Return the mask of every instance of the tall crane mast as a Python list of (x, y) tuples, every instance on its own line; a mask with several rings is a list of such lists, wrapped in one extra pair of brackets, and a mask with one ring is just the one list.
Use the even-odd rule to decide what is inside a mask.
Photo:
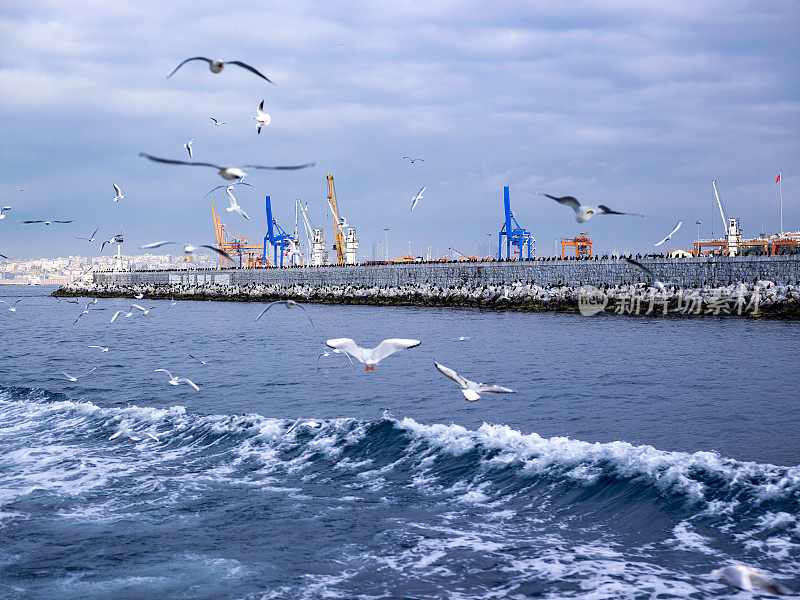
[(340, 267), (344, 265), (344, 237), (339, 217), (334, 186), (334, 177), (330, 172), (327, 176), (329, 194), (328, 199), (332, 214), (334, 228), (335, 240), (337, 255), (337, 263)]
[(727, 218), (716, 186), (716, 180), (712, 180), (712, 184), (722, 219), (726, 235), (727, 248), (729, 256), (735, 256), (739, 254), (739, 248), (741, 241), (741, 231), (739, 227), (739, 218)]
[(722, 203), (720, 198), (718, 192), (716, 185), (716, 180), (712, 180), (712, 184), (714, 192), (719, 209), (723, 223), (724, 230), (727, 236), (729, 232), (729, 227)]
[(296, 198), (296, 212), (299, 207), (302, 218), (307, 242), (308, 261), (308, 265), (311, 260), (311, 253), (313, 246), (313, 226), (305, 208), (300, 200)]

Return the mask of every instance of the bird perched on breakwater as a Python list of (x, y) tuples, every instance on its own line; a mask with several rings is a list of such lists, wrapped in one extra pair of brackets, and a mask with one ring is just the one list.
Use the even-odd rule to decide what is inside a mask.
[(615, 211), (604, 205), (591, 206), (589, 205), (581, 205), (577, 199), (571, 196), (557, 197), (547, 194), (538, 194), (545, 196), (573, 209), (575, 213), (576, 222), (583, 223), (596, 214), (610, 214), (636, 216), (644, 216), (636, 213), (627, 213)]
[(362, 363), (366, 365), (365, 371), (374, 371), (374, 365), (378, 363), (385, 358), (396, 352), (421, 345), (421, 340), (394, 338), (384, 340), (377, 346), (371, 349), (363, 348), (359, 346), (350, 338), (337, 338), (327, 340), (325, 345), (343, 351), (354, 357)]
[(306, 315), (313, 327), (314, 325), (313, 321), (308, 313), (304, 307), (299, 303), (290, 299), (285, 300), (278, 300), (272, 302), (264, 308), (256, 319), (257, 322), (270, 308), (276, 305), (282, 304), (288, 309), (296, 307), (300, 308)]
[(656, 247), (661, 245), (667, 241), (679, 230), (682, 225), (682, 221), (678, 220), (677, 224), (674, 227), (670, 233), (660, 241), (654, 244)]
[(185, 63), (192, 61), (201, 60), (207, 62), (212, 73), (220, 73), (227, 64), (236, 65), (241, 67), (253, 73), (271, 84), (276, 85), (272, 81), (253, 67), (240, 61), (223, 61), (215, 59), (211, 59), (200, 56), (184, 59), (166, 78), (171, 78)]
[(479, 383), (469, 380), (462, 376), (454, 370), (434, 361), (434, 364), (439, 371), (447, 377), (459, 385), (466, 401), (473, 402), (481, 398), (480, 393), (515, 393), (512, 389), (497, 385)]
[(264, 104), (263, 98), (257, 108), (257, 114), (254, 118), (257, 122), (257, 133), (260, 134), (261, 128), (269, 125), (271, 121), (271, 116), (263, 110)]
[(173, 164), (195, 166), (203, 166), (215, 168), (219, 171), (219, 175), (224, 179), (229, 180), (241, 180), (246, 174), (242, 169), (283, 170), (295, 170), (302, 169), (314, 166), (314, 162), (299, 165), (279, 166), (243, 165), (243, 167), (229, 166), (222, 166), (211, 163), (182, 161), (160, 158), (141, 152), (138, 156), (146, 158), (152, 161), (168, 164)]
[(751, 567), (739, 565), (728, 566), (713, 572), (712, 575), (720, 581), (726, 581), (735, 587), (747, 591), (753, 591), (758, 590), (777, 595), (792, 595), (794, 592), (785, 586), (770, 579)]

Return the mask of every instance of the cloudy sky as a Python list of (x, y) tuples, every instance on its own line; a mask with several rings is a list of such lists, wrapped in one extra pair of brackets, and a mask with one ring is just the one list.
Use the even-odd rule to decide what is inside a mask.
[[(278, 222), (288, 231), (294, 228), (294, 198), (307, 200), (313, 221), (332, 239), (325, 175), (333, 172), (342, 215), (358, 228), (362, 258), (390, 227), (390, 254), (400, 256), (412, 241), (413, 252), (481, 249), (502, 225), (502, 185), (511, 185), (512, 207), (520, 223), (534, 233), (538, 255), (552, 255), (555, 239), (588, 231), (599, 251), (646, 251), (681, 218), (685, 224), (672, 246), (690, 248), (701, 219), (703, 237), (722, 230), (710, 183), (715, 177), (730, 216), (739, 217), (746, 236), (779, 230), (777, 173), (783, 172), (784, 230), (800, 229), (800, 6), (796, 1), (755, 2), (639, 1), (454, 2), (441, 0), (377, 2), (140, 2), (4, 0), (0, 13), (0, 200), (14, 208), (0, 224), (0, 252), (15, 258), (97, 253), (98, 249), (73, 238), (99, 229), (103, 238), (124, 227), (129, 254), (140, 244), (162, 239), (214, 242), (210, 202), (227, 205), (222, 189), (204, 200), (203, 195), (222, 181), (212, 169), (155, 164), (138, 157), (139, 152), (188, 160), (182, 143), (195, 137), (195, 159), (225, 164), (278, 164), (316, 162), (315, 168), (293, 172), (252, 172), (237, 195), (252, 221), (224, 212), (224, 221), (256, 242), (265, 236), (264, 195), (271, 195)], [(579, 226), (568, 209), (534, 193), (575, 196), (583, 201), (646, 214), (645, 218), (605, 216)], [(184, 58), (199, 55), (249, 62), (277, 83), (275, 87), (234, 66), (214, 76), (202, 62), (189, 63), (168, 81), (165, 76)], [(274, 121), (257, 136), (253, 116), (262, 97)], [(76, 219), (66, 226), (22, 226), (21, 219)], [(409, 212), (411, 196), (424, 184), (428, 189), (415, 212)], [(114, 204), (112, 182), (121, 185), (126, 199)], [(425, 158), (412, 166), (403, 155)], [(214, 127), (210, 115), (228, 123)]]

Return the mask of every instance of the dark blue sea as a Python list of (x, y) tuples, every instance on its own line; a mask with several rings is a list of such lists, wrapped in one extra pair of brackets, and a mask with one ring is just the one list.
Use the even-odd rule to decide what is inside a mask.
[[(102, 299), (75, 325), (83, 306), (48, 296), (53, 288), (1, 286), (1, 300), (23, 298), (14, 314), (0, 303), (0, 597), (10, 599), (441, 599), (525, 598), (642, 599), (760, 597), (714, 581), (711, 570), (735, 562), (756, 567), (794, 589), (800, 589), (800, 324), (727, 318), (648, 318), (425, 308), (306, 305), (314, 328), (301, 310), (276, 306), (257, 322), (260, 304), (138, 300), (152, 315), (124, 318), (131, 300)], [(386, 358), (373, 373), (337, 354), (317, 359), (330, 337), (350, 337), (369, 347), (388, 337), (418, 338), (422, 345)], [(518, 392), (466, 403), (457, 386), (434, 369), (434, 359), (475, 380), (512, 387)], [(159, 367), (198, 383), (199, 393), (184, 384), (173, 387)], [(72, 383), (60, 372), (79, 375), (96, 366), (96, 370)], [(88, 345), (110, 346), (105, 353)]]

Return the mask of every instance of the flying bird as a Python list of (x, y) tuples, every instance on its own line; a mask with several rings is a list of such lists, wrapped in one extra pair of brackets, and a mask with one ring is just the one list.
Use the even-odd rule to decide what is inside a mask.
[(659, 246), (666, 242), (667, 241), (679, 230), (682, 225), (682, 221), (680, 220), (679, 220), (671, 232), (665, 237), (660, 241), (654, 244), (654, 246)]
[(199, 392), (199, 387), (193, 382), (187, 378), (173, 376), (168, 370), (164, 369), (157, 369), (153, 372), (165, 372), (170, 378), (168, 382), (170, 385), (177, 386), (181, 383), (186, 383)]
[(111, 324), (113, 324), (117, 319), (122, 312), (122, 311), (119, 310), (115, 312), (110, 321)]
[(104, 352), (104, 353), (109, 351), (110, 347), (103, 346), (97, 345), (89, 345), (88, 348), (98, 349), (102, 352)]
[(440, 372), (460, 386), (466, 401), (473, 402), (481, 398), (480, 393), (514, 393), (514, 390), (502, 386), (479, 383), (469, 380), (462, 376), (454, 370), (434, 361), (435, 366)]
[(333, 354), (342, 354), (346, 356), (352, 365), (352, 359), (348, 353), (338, 349), (332, 349), (329, 353), (326, 349), (326, 351), (319, 355), (316, 361), (317, 363), (321, 357), (327, 357)]
[(191, 138), (182, 146), (187, 149), (190, 158), (193, 158), (193, 152), (192, 145), (194, 141), (194, 138)]
[(261, 128), (269, 125), (271, 121), (271, 116), (267, 113), (263, 111), (264, 103), (263, 98), (257, 108), (257, 116), (253, 118), (257, 121), (257, 133), (260, 134)]
[(72, 220), (27, 220), (22, 222), (22, 224), (28, 224), (43, 223), (47, 226), (51, 225), (51, 223), (59, 223), (64, 224), (71, 223), (74, 221)]
[[(213, 122), (215, 126), (219, 126), (227, 124), (225, 123), (227, 122), (222, 122), (213, 117), (210, 117), (210, 118)], [(191, 158), (191, 154), (190, 152), (190, 156)]]
[(190, 162), (167, 159), (157, 157), (140, 152), (139, 156), (144, 157), (152, 161), (170, 164), (174, 164), (194, 166), (204, 166), (218, 169), (220, 175), (223, 179), (230, 180), (241, 179), (247, 174), (241, 169), (245, 168), (252, 169), (281, 170), (296, 170), (314, 166), (315, 162), (300, 165), (280, 166), (243, 165), (243, 167), (229, 166), (222, 166), (210, 163), (200, 162)]
[(6, 255), (0, 254), (0, 258), (6, 259), (7, 261), (8, 257)]
[(102, 254), (103, 248), (104, 250), (105, 245), (115, 243), (116, 241), (117, 236), (115, 236), (111, 238), (102, 242), (100, 251)]
[(4, 213), (7, 211), (11, 210), (13, 208), (10, 206), (5, 206), (1, 208), (0, 209), (0, 220), (1, 220), (5, 219), (6, 215)]
[(188, 358), (189, 357), (199, 362), (200, 364), (205, 365), (206, 363), (206, 361), (204, 361), (196, 357), (191, 354), (188, 354)]
[(412, 164), (418, 161), (423, 162), (424, 162), (424, 160), (420, 158), (414, 158), (407, 156), (402, 157), (409, 160), (411, 164)]
[(76, 236), (76, 239), (79, 239), (86, 240), (91, 243), (95, 241), (95, 234), (96, 236), (98, 229), (99, 231), (99, 227), (95, 229), (95, 231), (88, 237), (82, 237)]
[(199, 56), (185, 59), (166, 77), (169, 78), (176, 72), (186, 63), (192, 61), (201, 60), (207, 62), (210, 70), (214, 73), (218, 73), (222, 71), (227, 64), (236, 65), (241, 67), (251, 72), (270, 83), (275, 84), (269, 79), (253, 67), (240, 61), (224, 61), (206, 58), (206, 57)]
[(657, 287), (660, 291), (664, 291), (667, 285), (680, 285), (676, 282), (661, 282), (652, 270), (641, 263), (628, 257), (624, 257), (624, 261), (640, 270), (651, 279), (653, 287)]
[[(150, 307), (146, 309), (143, 307), (137, 304), (132, 304), (131, 308), (135, 308), (141, 311), (143, 317), (150, 316), (150, 315), (149, 311), (156, 307)], [(125, 316), (128, 316), (131, 314), (132, 310), (130, 311), (128, 315)]]
[[(21, 297), (20, 299), (18, 299), (12, 304), (8, 310), (13, 313), (17, 312), (16, 305), (23, 300), (22, 299)], [(6, 301), (2, 300), (0, 300), (0, 302), (4, 303), (8, 303)]]
[(717, 578), (720, 582), (726, 580), (735, 587), (747, 591), (753, 591), (758, 590), (777, 595), (792, 595), (794, 592), (785, 586), (770, 579), (755, 569), (746, 566), (738, 565), (733, 566), (728, 566), (713, 572), (712, 575)]
[(120, 188), (116, 183), (112, 184), (115, 191), (115, 196), (113, 200), (115, 202), (117, 202), (125, 197), (122, 193)]
[(285, 305), (287, 309), (297, 307), (303, 310), (313, 327), (314, 325), (313, 321), (308, 313), (305, 308), (299, 303), (290, 299), (285, 300), (280, 300), (274, 301), (267, 305), (262, 311), (256, 319), (257, 321), (272, 307), (276, 305), (281, 304)]
[(418, 192), (412, 199), (411, 211), (413, 211), (419, 201), (419, 200), (424, 198), (423, 193), (426, 189), (426, 186), (423, 186)]
[(232, 192), (234, 185), (226, 187), (226, 192), (229, 198), (230, 202), (230, 206), (225, 209), (228, 212), (236, 212), (248, 221), (250, 218), (237, 202), (237, 201)]
[(421, 344), (421, 341), (412, 339), (402, 339), (394, 338), (384, 340), (374, 348), (370, 349), (363, 348), (357, 345), (352, 339), (346, 338), (327, 339), (326, 345), (332, 348), (338, 349), (351, 355), (362, 363), (366, 365), (365, 371), (374, 371), (374, 365), (383, 359), (398, 351), (415, 347)]
[(97, 369), (97, 366), (96, 366), (84, 373), (78, 376), (72, 376), (67, 373), (63, 371), (61, 373), (71, 382), (77, 382), (79, 377), (82, 377), (91, 373)]
[[(204, 199), (209, 195), (215, 191), (219, 189), (226, 189), (232, 186), (224, 185), (220, 185), (213, 188), (202, 198)], [(251, 187), (255, 187), (250, 184), (243, 181), (237, 181), (232, 185), (234, 186), (243, 185)]]
[(581, 205), (577, 199), (571, 196), (557, 197), (547, 194), (541, 194), (573, 209), (575, 213), (576, 222), (583, 223), (596, 214), (612, 214), (621, 215), (642, 216), (644, 215), (633, 213), (626, 213), (615, 211), (604, 205), (593, 206), (585, 205)]
[(232, 257), (222, 250), (214, 246), (202, 244), (198, 245), (168, 241), (160, 241), (140, 246), (141, 249), (149, 249), (171, 244), (183, 246), (183, 250), (186, 255), (191, 255), (199, 248), (207, 248), (233, 262), (235, 262)]

